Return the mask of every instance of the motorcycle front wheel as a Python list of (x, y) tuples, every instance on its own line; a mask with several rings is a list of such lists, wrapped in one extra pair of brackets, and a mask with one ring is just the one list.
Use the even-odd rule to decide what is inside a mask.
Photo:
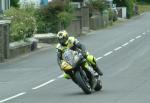
[(78, 70), (75, 74), (76, 82), (77, 80), (78, 84), (81, 88), (86, 94), (91, 94), (92, 90), (89, 83), (87, 82), (84, 76), (85, 75), (82, 75)]

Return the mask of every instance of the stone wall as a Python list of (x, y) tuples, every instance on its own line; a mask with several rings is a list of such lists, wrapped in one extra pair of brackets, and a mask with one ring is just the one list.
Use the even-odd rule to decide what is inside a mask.
[(0, 62), (3, 62), (4, 60), (4, 41), (3, 28), (3, 24), (0, 24)]
[(89, 24), (90, 24), (89, 20), (90, 22), (89, 13), (89, 8), (87, 7), (83, 7), (81, 8), (77, 8), (75, 11), (74, 16), (78, 18), (81, 18), (81, 25), (82, 29), (86, 28), (89, 29)]
[(1, 20), (0, 23), (0, 62), (2, 62), (9, 57), (9, 39), (10, 25), (10, 21), (8, 20)]
[(25, 54), (31, 52), (31, 43), (29, 42), (20, 41), (16, 42), (13, 42), (9, 44), (9, 51), (10, 53), (9, 58), (14, 58), (23, 54)]
[(72, 22), (68, 28), (67, 29), (68, 33), (72, 36), (79, 36), (80, 35), (82, 31), (81, 26), (81, 22), (80, 18), (78, 18), (73, 20), (72, 21)]
[(103, 13), (99, 13), (99, 12), (94, 13), (92, 17), (90, 19), (90, 29), (95, 30), (106, 27), (107, 25), (108, 27), (109, 21), (109, 16), (108, 11), (104, 11)]
[(81, 7), (81, 11), (82, 21), (82, 27), (88, 27), (89, 29), (89, 8), (85, 7), (83, 7), (82, 9)]

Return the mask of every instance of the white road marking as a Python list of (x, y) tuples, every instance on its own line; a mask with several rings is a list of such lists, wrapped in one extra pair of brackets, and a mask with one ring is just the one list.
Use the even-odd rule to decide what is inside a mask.
[(145, 35), (147, 33), (144, 32), (141, 34)]
[(107, 56), (113, 53), (113, 51), (111, 51), (105, 54), (103, 55), (106, 56)]
[(128, 42), (122, 45), (124, 47), (128, 45), (129, 43)]
[(59, 76), (58, 75), (57, 79), (62, 78), (64, 74), (63, 74)]
[(130, 42), (132, 42), (136, 39), (131, 39)]
[(56, 80), (57, 79), (53, 79), (49, 80), (49, 81), (42, 84), (31, 89), (35, 90), (42, 87), (47, 85), (52, 82)]
[(141, 15), (141, 16), (145, 14), (143, 13), (139, 15)]
[(143, 37), (141, 36), (137, 36), (136, 39)]
[(121, 46), (116, 48), (113, 50), (117, 51), (121, 49), (122, 47)]
[(96, 60), (99, 60), (103, 58), (104, 57), (100, 57), (96, 58)]
[(27, 93), (26, 92), (22, 92), (22, 93), (17, 94), (11, 97), (7, 98), (3, 100), (0, 100), (0, 103), (4, 103), (5, 102), (13, 99), (23, 95)]

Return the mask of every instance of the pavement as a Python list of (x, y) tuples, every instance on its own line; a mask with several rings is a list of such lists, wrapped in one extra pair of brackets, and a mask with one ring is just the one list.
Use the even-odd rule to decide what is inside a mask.
[(43, 50), (40, 52), (36, 52), (31, 55), (25, 57), (17, 60), (1, 64), (0, 65), (0, 103), (63, 103), (94, 103), (150, 103), (150, 81), (149, 77), (150, 71), (150, 46), (149, 48), (150, 40), (150, 22), (149, 20), (150, 16), (150, 12), (148, 12), (136, 17), (123, 23), (118, 24), (108, 28), (91, 32), (85, 36), (81, 36), (79, 39), (87, 48), (89, 52), (95, 56), (98, 64), (101, 68), (104, 74), (103, 78), (102, 76), (103, 87), (102, 91), (98, 92), (94, 92), (90, 95), (84, 94), (82, 90), (71, 81), (66, 79), (62, 78), (62, 73), (57, 63), (56, 52), (56, 48), (50, 48)]

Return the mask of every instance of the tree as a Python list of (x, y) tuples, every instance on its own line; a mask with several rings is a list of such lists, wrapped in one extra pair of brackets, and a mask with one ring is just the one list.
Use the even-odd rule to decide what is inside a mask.
[(72, 2), (83, 2), (83, 0), (72, 0)]
[(135, 0), (114, 0), (114, 3), (117, 4), (118, 7), (123, 7), (123, 6), (127, 7), (127, 17), (130, 18), (133, 14), (133, 6), (135, 2)]
[(10, 5), (13, 7), (19, 7), (19, 3), (18, 5), (19, 0), (10, 0)]

